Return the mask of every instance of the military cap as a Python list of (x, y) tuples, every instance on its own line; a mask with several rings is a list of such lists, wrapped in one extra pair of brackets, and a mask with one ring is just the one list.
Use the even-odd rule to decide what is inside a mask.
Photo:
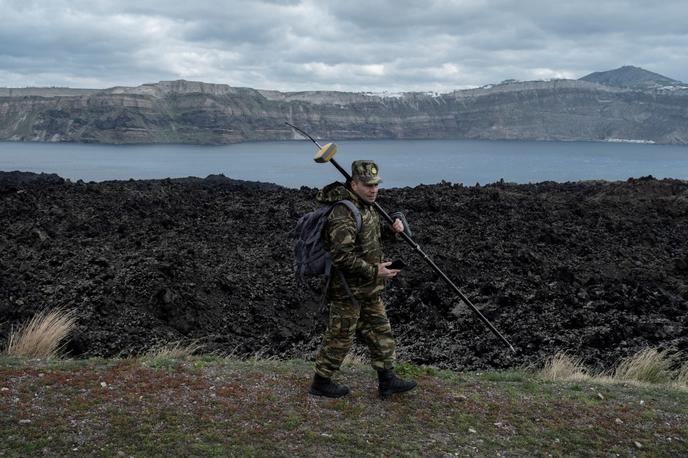
[(351, 167), (352, 171), (352, 179), (357, 180), (369, 185), (382, 183), (382, 179), (379, 176), (379, 170), (375, 162), (368, 160), (358, 160), (353, 162)]

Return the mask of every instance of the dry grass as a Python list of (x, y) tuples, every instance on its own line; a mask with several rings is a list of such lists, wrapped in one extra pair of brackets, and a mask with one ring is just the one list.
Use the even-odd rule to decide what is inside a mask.
[(675, 380), (676, 373), (672, 368), (676, 363), (678, 355), (675, 351), (669, 350), (659, 351), (655, 349), (649, 348), (641, 351), (630, 357), (623, 359), (619, 364), (614, 372), (613, 378), (618, 381), (634, 381), (648, 383), (669, 383)]
[(572, 356), (565, 352), (559, 352), (546, 362), (544, 368), (540, 371), (540, 375), (543, 379), (553, 381), (560, 381), (564, 380), (575, 381), (587, 380), (591, 378), (581, 359)]
[(143, 357), (143, 359), (155, 360), (156, 359), (186, 359), (199, 352), (204, 346), (195, 340), (190, 343), (184, 344), (181, 342), (170, 343), (151, 348)]
[(33, 358), (58, 358), (63, 348), (63, 341), (71, 331), (76, 321), (76, 314), (75, 310), (54, 309), (49, 311), (44, 311), (37, 314), (28, 322), (20, 327), (17, 331), (11, 333), (5, 353), (10, 356)]
[(565, 352), (559, 352), (546, 362), (543, 368), (539, 371), (539, 375), (542, 379), (552, 381), (589, 381), (599, 383), (624, 383), (669, 385), (679, 388), (688, 388), (688, 362), (684, 363), (679, 369), (675, 369), (682, 358), (681, 353), (671, 349), (661, 351), (649, 348), (621, 360), (617, 367), (612, 371), (594, 374), (583, 365), (582, 359), (572, 356)]
[(345, 357), (342, 363), (342, 367), (363, 366), (370, 364), (370, 361), (367, 348), (355, 343)]
[(688, 388), (688, 362), (687, 362), (682, 365), (682, 366), (678, 372), (676, 378), (676, 384), (685, 388)]

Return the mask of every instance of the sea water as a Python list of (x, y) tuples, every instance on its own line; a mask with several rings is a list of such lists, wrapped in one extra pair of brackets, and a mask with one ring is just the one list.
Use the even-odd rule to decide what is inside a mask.
[[(399, 187), (438, 183), (444, 181), (468, 185), (493, 183), (502, 179), (507, 182), (532, 183), (545, 181), (618, 180), (651, 175), (658, 178), (688, 179), (688, 146), (605, 142), (561, 142), (442, 140), (337, 141), (338, 151), (334, 158), (345, 170), (350, 170), (350, 163), (357, 159), (369, 159), (378, 162), (384, 187)], [(313, 157), (317, 149), (311, 141), (281, 141), (277, 142), (257, 142), (217, 146), (181, 145), (111, 145), (66, 143), (0, 142), (0, 170), (55, 173), (70, 180), (99, 181), (113, 180), (171, 178), (220, 174), (236, 179), (267, 182), (295, 188), (302, 186), (319, 187), (343, 177), (332, 165), (314, 163)]]

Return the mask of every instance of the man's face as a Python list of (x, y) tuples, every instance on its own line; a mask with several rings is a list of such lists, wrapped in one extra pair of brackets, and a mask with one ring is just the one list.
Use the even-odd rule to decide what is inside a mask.
[(379, 189), (379, 184), (366, 184), (358, 180), (352, 180), (351, 185), (352, 190), (360, 197), (365, 201), (371, 204), (374, 203), (377, 197)]

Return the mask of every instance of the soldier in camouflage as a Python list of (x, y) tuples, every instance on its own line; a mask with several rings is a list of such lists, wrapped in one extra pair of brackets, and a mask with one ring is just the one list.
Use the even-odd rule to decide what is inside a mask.
[(331, 204), (343, 200), (351, 200), (361, 212), (362, 230), (357, 230), (355, 217), (345, 205), (336, 205), (328, 217), (328, 224), (323, 235), (324, 241), (330, 252), (333, 268), (344, 276), (333, 273), (330, 285), (326, 293), (329, 306), (329, 322), (322, 346), (316, 358), (314, 379), (309, 392), (315, 395), (331, 397), (340, 397), (349, 393), (349, 388), (334, 382), (330, 379), (338, 369), (353, 343), (354, 335), (360, 336), (369, 348), (372, 366), (378, 371), (380, 397), (385, 398), (393, 394), (412, 390), (416, 385), (415, 381), (403, 381), (394, 374), (395, 344), (390, 324), (380, 296), (384, 289), (386, 280), (395, 277), (400, 271), (387, 268), (392, 262), (384, 262), (381, 241), (383, 236), (393, 238), (395, 233), (403, 232), (404, 226), (398, 218), (392, 226), (381, 225), (379, 217), (372, 205), (376, 200), (381, 180), (377, 165), (371, 161), (353, 161), (352, 166), (352, 180), (345, 185), (336, 181), (319, 191), (316, 198), (320, 203)]

